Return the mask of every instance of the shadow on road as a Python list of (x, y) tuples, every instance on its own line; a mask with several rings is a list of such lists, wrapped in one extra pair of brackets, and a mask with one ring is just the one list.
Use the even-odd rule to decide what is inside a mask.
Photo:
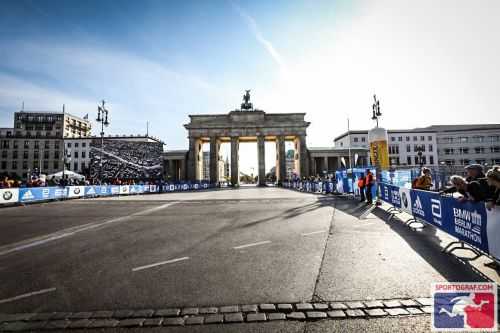
[[(404, 240), (415, 252), (438, 272), (448, 281), (453, 282), (467, 282), (472, 281), (485, 282), (490, 280), (487, 277), (472, 266), (469, 262), (461, 260), (454, 256), (446, 254), (442, 252), (443, 248), (441, 244), (444, 240), (437, 236), (437, 229), (432, 226), (428, 225), (421, 230), (414, 230), (409, 228), (400, 220), (396, 218), (389, 220), (389, 214), (381, 208), (377, 207), (371, 213), (388, 226)], [(356, 201), (341, 198), (337, 198), (335, 208), (354, 217), (359, 218), (363, 211), (367, 209), (367, 206)]]

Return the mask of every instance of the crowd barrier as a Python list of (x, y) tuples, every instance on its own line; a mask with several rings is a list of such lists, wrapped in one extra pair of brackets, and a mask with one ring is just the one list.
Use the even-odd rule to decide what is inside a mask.
[(80, 186), (52, 187), (39, 187), (17, 188), (10, 188), (0, 189), (0, 204), (28, 203), (32, 202), (91, 197), (144, 194), (150, 193), (171, 192), (202, 190), (212, 188), (215, 186), (207, 182), (173, 182), (171, 183), (164, 183), (160, 185), (102, 185)]
[(463, 249), (465, 244), (473, 248), (476, 255), (472, 260), (483, 254), (485, 254), (500, 260), (500, 208), (498, 207), (488, 210), (484, 202), (461, 202), (453, 197), (440, 195), (436, 192), (410, 189), (389, 184), (380, 183), (380, 199), (391, 205), (392, 209), (408, 213), (417, 221), (432, 225), (459, 240), (450, 244), (443, 250), (450, 253), (456, 249)]
[(318, 182), (314, 181), (284, 181), (282, 185), (285, 188), (289, 188), (305, 192), (316, 193), (331, 193), (336, 192), (336, 186), (335, 182), (329, 181)]

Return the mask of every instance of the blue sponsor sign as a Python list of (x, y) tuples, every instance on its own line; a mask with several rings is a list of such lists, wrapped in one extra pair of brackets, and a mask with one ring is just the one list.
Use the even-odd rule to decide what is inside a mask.
[[(443, 230), (449, 234), (487, 253), (489, 248), (488, 245), (487, 224), (488, 222), (486, 209), (484, 203), (466, 202), (462, 203), (451, 197), (441, 197), (441, 213), (443, 221), (441, 228)], [(492, 223), (498, 223), (498, 221), (489, 221)]]
[(395, 207), (400, 208), (402, 207), (401, 202), (401, 198), (400, 194), (399, 187), (391, 185), (389, 185), (389, 192), (390, 200), (389, 202)]
[(441, 206), (441, 197), (438, 193), (434, 192), (425, 191), (417, 190), (410, 191), (412, 206), (412, 212), (415, 217), (434, 225), (439, 228), (442, 228), (443, 222), (443, 216)]
[(19, 202), (29, 202), (45, 200), (49, 200), (59, 198), (63, 198), (67, 196), (66, 188), (60, 187), (42, 187), (36, 188), (19, 188)]
[(390, 185), (384, 183), (380, 183), (380, 187), (379, 185), (380, 191), (380, 199), (390, 204), (391, 204), (391, 190)]

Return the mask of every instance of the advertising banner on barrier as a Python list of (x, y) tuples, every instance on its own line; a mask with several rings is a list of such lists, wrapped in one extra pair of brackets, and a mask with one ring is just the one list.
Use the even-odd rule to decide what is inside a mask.
[(19, 198), (19, 189), (17, 188), (7, 188), (5, 189), (0, 189), (0, 204), (13, 203), (14, 203), (18, 202)]
[(64, 198), (66, 195), (66, 188), (60, 187), (43, 187), (39, 188), (19, 188), (19, 202), (30, 202), (37, 201), (54, 199), (59, 198)]
[(70, 199), (71, 198), (81, 197), (85, 195), (85, 186), (69, 186), (65, 188), (67, 189), (67, 195)]
[(487, 218), (487, 226), (486, 226), (488, 242), (488, 250), (489, 254), (495, 257), (500, 260), (500, 207), (496, 207), (490, 210), (486, 210)]
[(394, 207), (401, 208), (402, 206), (401, 202), (401, 198), (399, 190), (399, 187), (391, 185), (389, 185), (390, 197), (390, 202)]
[(399, 194), (401, 202), (401, 210), (407, 213), (412, 215), (412, 202), (410, 193), (410, 189), (402, 187), (400, 187), (399, 190)]
[(390, 187), (388, 184), (382, 183), (380, 185), (380, 199), (388, 203), (391, 203), (391, 199), (390, 194), (391, 194)]
[(423, 191), (417, 190), (413, 190), (409, 193), (411, 194), (412, 208), (412, 212), (415, 218), (421, 219), (429, 223), (434, 225), (439, 228), (442, 228), (443, 221), (443, 217), (441, 203), (441, 197), (438, 193), (434, 192)]
[[(441, 203), (440, 210), (443, 222), (440, 228), (449, 234), (485, 252), (489, 252), (488, 242), (487, 226), (488, 222), (485, 205), (484, 203), (480, 203), (466, 202), (462, 203), (451, 197), (441, 197)], [(494, 225), (496, 221), (491, 220)], [(497, 231), (500, 231), (500, 227)]]

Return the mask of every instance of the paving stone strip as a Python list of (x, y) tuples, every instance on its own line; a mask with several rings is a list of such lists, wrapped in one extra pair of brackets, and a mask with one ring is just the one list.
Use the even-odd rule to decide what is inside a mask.
[(41, 330), (54, 330), (84, 328), (89, 329), (95, 329), (115, 327), (147, 327), (197, 325), (221, 324), (225, 323), (260, 322), (280, 320), (297, 320), (302, 321), (325, 320), (346, 320), (362, 318), (368, 319), (372, 318), (404, 316), (427, 315), (432, 312), (432, 298), (420, 297), (412, 299), (388, 299), (380, 300), (320, 302), (272, 303), (216, 306), (206, 307), (174, 307), (158, 309), (151, 309), (84, 312), (67, 312), (0, 314), (0, 331), (5, 332)]

